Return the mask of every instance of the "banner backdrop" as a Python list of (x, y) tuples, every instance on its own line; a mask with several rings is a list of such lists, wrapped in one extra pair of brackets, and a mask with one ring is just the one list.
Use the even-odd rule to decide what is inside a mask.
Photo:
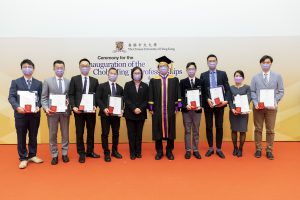
[[(107, 80), (107, 69), (115, 66), (119, 71), (118, 83), (123, 87), (126, 82), (131, 80), (130, 71), (133, 67), (138, 66), (144, 70), (144, 81), (148, 83), (151, 77), (157, 74), (157, 64), (155, 59), (163, 55), (167, 56), (174, 61), (174, 75), (181, 79), (186, 77), (185, 65), (189, 62), (197, 62), (197, 78), (203, 72), (207, 70), (206, 57), (213, 52), (219, 59), (218, 69), (226, 71), (231, 85), (233, 84), (233, 73), (237, 70), (243, 70), (245, 74), (245, 83), (249, 85), (253, 75), (260, 72), (259, 59), (266, 54), (270, 55), (275, 59), (271, 69), (281, 74), (284, 81), (285, 95), (279, 106), (276, 125), (276, 133), (275, 140), (280, 141), (300, 141), (300, 131), (299, 127), (300, 117), (300, 107), (298, 102), (300, 98), (300, 83), (299, 78), (300, 70), (297, 61), (300, 56), (300, 37), (221, 37), (173, 38), (69, 38), (0, 38), (1, 73), (0, 102), (0, 117), (1, 125), (0, 144), (16, 144), (16, 134), (14, 123), (13, 111), (7, 99), (11, 80), (21, 77), (20, 62), (27, 57), (34, 62), (36, 67), (34, 77), (41, 81), (54, 75), (52, 63), (58, 59), (63, 60), (66, 65), (65, 77), (69, 79), (73, 76), (79, 74), (78, 62), (82, 58), (88, 58), (91, 62), (92, 69), (90, 75), (97, 78), (101, 84)], [(48, 143), (49, 137), (46, 116), (43, 111), (42, 115), (38, 138), (38, 143)], [(143, 132), (143, 142), (151, 142), (151, 117), (149, 113)], [(177, 141), (183, 141), (184, 129), (183, 131), (182, 113), (177, 113)], [(224, 117), (224, 140), (230, 140), (229, 111), (227, 107)], [(120, 142), (127, 142), (127, 131), (124, 118), (121, 119)], [(70, 127), (70, 142), (75, 143), (75, 127), (73, 115), (71, 116)], [(200, 132), (200, 141), (206, 140), (205, 131), (205, 117), (202, 113)], [(247, 134), (247, 140), (253, 140), (253, 119), (251, 112), (249, 120), (249, 130)], [(101, 129), (99, 116), (97, 120), (95, 135), (95, 142), (100, 142)]]

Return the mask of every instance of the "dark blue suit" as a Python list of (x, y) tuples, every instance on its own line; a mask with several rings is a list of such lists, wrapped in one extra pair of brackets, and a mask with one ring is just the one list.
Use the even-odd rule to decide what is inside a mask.
[[(21, 114), (16, 111), (19, 106), (17, 91), (37, 91), (36, 97), (37, 96), (36, 106), (41, 107), (41, 102), (42, 82), (32, 78), (32, 81), (30, 89), (28, 89), (28, 86), (24, 77), (22, 77), (15, 80), (12, 80), (9, 92), (8, 100), (14, 110), (15, 124), (17, 134), (18, 146), (19, 159), (22, 161), (30, 158), (36, 156), (37, 150), (37, 136), (40, 123), (40, 112), (37, 113)], [(29, 142), (28, 147), (29, 149), (29, 153), (27, 153), (26, 143), (26, 139), (27, 131), (29, 134)]]

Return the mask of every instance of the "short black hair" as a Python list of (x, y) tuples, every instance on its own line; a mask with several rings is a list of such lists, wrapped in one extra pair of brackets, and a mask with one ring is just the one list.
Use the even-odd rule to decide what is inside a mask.
[(115, 70), (117, 73), (118, 75), (118, 71), (115, 67), (111, 67), (110, 69), (109, 67), (108, 74), (111, 70)]
[(133, 75), (134, 71), (139, 70), (140, 70), (141, 74), (141, 81), (143, 77), (143, 70), (139, 67), (134, 67), (131, 71), (131, 77), (133, 80)]
[(196, 70), (197, 68), (197, 67), (195, 63), (196, 62), (189, 62), (188, 64), (187, 62), (186, 69), (187, 69), (192, 65), (194, 65)]
[(25, 64), (31, 65), (33, 68), (34, 70), (35, 66), (34, 63), (29, 59), (24, 59), (20, 64), (22, 70), (22, 66)]
[(53, 66), (54, 68), (56, 64), (63, 64), (65, 68), (65, 63), (61, 60), (56, 60), (55, 62), (54, 60)]
[(242, 70), (238, 70), (234, 72), (234, 77), (237, 73), (241, 75), (241, 77), (246, 78), (244, 76), (244, 72)]
[(207, 62), (208, 60), (208, 59), (212, 57), (215, 58), (217, 59), (215, 60), (218, 60), (216, 56), (217, 55), (211, 54), (207, 56)]
[(79, 63), (79, 64), (84, 61), (88, 62), (90, 66), (90, 61), (86, 58), (84, 58), (80, 60)]
[(272, 57), (268, 55), (264, 55), (260, 60), (260, 63), (264, 62), (265, 60), (270, 59), (271, 63), (273, 63), (273, 58)]

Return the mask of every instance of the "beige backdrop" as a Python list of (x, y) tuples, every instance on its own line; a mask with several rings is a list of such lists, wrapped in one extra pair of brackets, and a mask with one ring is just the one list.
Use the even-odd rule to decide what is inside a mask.
[[(211, 53), (217, 54), (219, 61), (219, 69), (227, 72), (231, 85), (233, 81), (233, 72), (238, 69), (245, 71), (246, 83), (250, 84), (251, 78), (254, 74), (260, 72), (259, 58), (267, 53), (275, 58), (272, 70), (282, 74), (285, 87), (285, 96), (279, 106), (276, 128), (276, 141), (300, 141), (300, 135), (299, 123), (300, 119), (300, 107), (298, 101), (300, 97), (300, 85), (299, 76), (300, 70), (297, 61), (300, 56), (299, 50), (300, 42), (300, 37), (227, 37), (209, 38), (201, 37), (199, 38), (125, 38), (121, 39), (117, 38), (0, 38), (1, 74), (0, 101), (0, 119), (1, 123), (0, 144), (16, 144), (16, 138), (13, 111), (7, 100), (9, 87), (12, 80), (22, 76), (19, 64), (23, 58), (32, 59), (36, 66), (34, 77), (42, 81), (53, 75), (52, 64), (54, 60), (60, 59), (66, 62), (66, 71), (65, 75), (68, 79), (79, 73), (78, 62), (81, 58), (85, 57), (91, 60), (93, 67), (103, 73), (106, 68), (99, 67), (101, 63), (115, 63), (115, 59), (97, 59), (100, 57), (125, 57), (117, 63), (122, 63), (119, 68), (122, 72), (118, 81), (121, 85), (130, 80), (130, 69), (133, 63), (139, 63), (147, 73), (155, 71), (156, 65), (155, 58), (165, 54), (174, 61), (174, 68), (179, 78), (186, 77), (185, 66), (187, 62), (194, 61), (198, 67), (197, 76), (207, 69), (206, 62), (206, 56)], [(38, 139), (39, 143), (48, 143), (48, 129), (44, 112), (41, 119)], [(180, 112), (177, 116), (177, 141), (183, 141), (183, 133), (182, 116)], [(143, 141), (151, 141), (151, 119), (147, 119), (144, 130)], [(228, 116), (228, 109), (226, 109), (224, 127), (224, 140), (230, 140), (230, 132)], [(126, 121), (122, 118), (121, 122), (120, 137), (120, 142), (127, 142)], [(74, 120), (72, 115), (70, 125), (70, 141), (75, 143), (75, 129)], [(200, 133), (200, 140), (206, 140), (204, 115), (202, 114)], [(249, 129), (247, 136), (247, 140), (253, 140), (253, 123), (252, 114), (250, 114)], [(100, 142), (101, 127), (98, 116), (95, 134), (96, 143)], [(117, 51), (115, 46), (117, 41), (123, 42), (123, 51)], [(106, 81), (106, 75), (94, 75), (100, 83)], [(149, 81), (153, 74), (144, 74), (145, 82)]]

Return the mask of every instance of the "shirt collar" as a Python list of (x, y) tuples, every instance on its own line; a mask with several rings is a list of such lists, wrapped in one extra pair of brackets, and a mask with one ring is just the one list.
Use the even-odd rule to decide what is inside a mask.
[(270, 71), (267, 72), (267, 73), (263, 71), (262, 72), (263, 76), (267, 75), (268, 77), (270, 75)]
[(111, 82), (110, 80), (108, 81), (110, 86), (113, 84), (111, 83), (114, 83), (116, 86), (117, 83), (116, 82)]
[(85, 76), (81, 74), (82, 79), (84, 80), (85, 77), (87, 77), (88, 80), (89, 78), (89, 76), (87, 76), (89, 75)]
[(63, 82), (64, 78), (62, 77), (55, 76), (56, 80), (58, 81), (60, 78)]
[(32, 82), (32, 77), (29, 79), (27, 78), (24, 76), (25, 81), (27, 82), (29, 80)]
[(209, 70), (210, 75), (212, 73), (216, 73), (216, 69), (214, 70)]

